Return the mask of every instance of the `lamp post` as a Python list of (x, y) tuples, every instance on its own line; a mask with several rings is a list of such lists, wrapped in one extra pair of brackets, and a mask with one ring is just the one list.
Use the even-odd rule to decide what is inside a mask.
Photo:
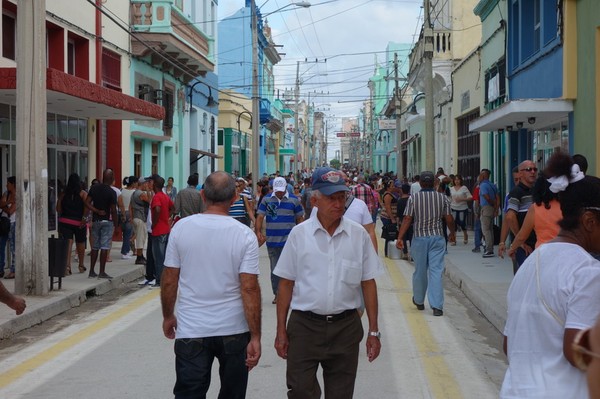
[[(237, 121), (238, 133), (239, 131), (240, 137), (240, 142), (241, 140), (241, 134), (240, 119), (243, 114), (248, 114), (250, 117), (250, 123), (249, 128), (253, 130), (253, 120), (252, 113), (249, 111), (245, 110), (238, 114)], [(244, 149), (247, 153), (247, 135), (245, 132), (245, 137), (244, 142), (245, 144)], [(252, 178), (253, 182), (255, 178), (253, 174), (253, 180)]]
[[(192, 100), (195, 87), (199, 84), (204, 84), (208, 88), (207, 107), (212, 108), (218, 105), (218, 102), (215, 101), (212, 95), (212, 91), (211, 86), (204, 82), (199, 80), (198, 80), (189, 87), (189, 92), (188, 96), (189, 102), (189, 111), (190, 115), (189, 119), (190, 121), (190, 132), (194, 131), (192, 119), (191, 114), (194, 109)], [(214, 154), (215, 148), (215, 141), (214, 132), (210, 132), (213, 133), (210, 135), (211, 145), (210, 151)], [(215, 167), (214, 166), (215, 159), (212, 157), (210, 157), (210, 173), (214, 172)]]

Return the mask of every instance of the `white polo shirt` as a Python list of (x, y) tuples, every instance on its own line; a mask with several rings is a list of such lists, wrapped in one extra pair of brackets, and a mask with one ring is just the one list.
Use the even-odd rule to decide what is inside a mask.
[(195, 214), (182, 219), (174, 226), (170, 234), (164, 263), (165, 267), (180, 268), (176, 313), (177, 323), (176, 338), (194, 338), (231, 335), (247, 332), (248, 327), (244, 312), (240, 286), (240, 273), (259, 274), (259, 255), (257, 238), (252, 230), (231, 217), (211, 214)]
[(311, 311), (323, 315), (340, 313), (347, 310), (361, 307), (361, 281), (373, 279), (383, 273), (383, 266), (364, 227), (344, 217), (332, 236), (324, 229), (316, 216), (296, 226), (292, 230), (273, 273), (278, 276), (295, 282), (292, 295), (291, 310)]

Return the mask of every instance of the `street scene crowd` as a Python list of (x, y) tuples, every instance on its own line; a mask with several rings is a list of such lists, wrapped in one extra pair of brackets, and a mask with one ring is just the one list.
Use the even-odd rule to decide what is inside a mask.
[[(381, 350), (376, 278), (384, 273), (377, 240), (383, 238), (385, 257), (413, 262), (412, 303), (419, 310), (424, 310), (426, 297), (435, 317), (444, 315), (443, 262), (449, 246), (469, 245), (469, 213), (473, 221), (473, 256), (490, 257), (511, 257), (515, 275), (507, 295), (508, 315), (503, 334), (508, 366), (500, 394), (502, 398), (545, 397), (600, 398), (597, 374), (600, 369), (600, 326), (598, 321), (600, 297), (600, 179), (587, 175), (586, 157), (556, 152), (541, 172), (532, 160), (524, 160), (513, 171), (514, 186), (502, 200), (489, 169), (482, 169), (472, 190), (464, 185), (462, 175), (428, 170), (410, 180), (387, 173), (369, 173), (352, 167), (341, 170), (325, 167), (282, 176), (277, 172), (260, 178), (252, 192), (252, 176), (240, 177), (224, 172), (214, 172), (202, 183), (196, 173), (188, 177), (186, 188), (177, 190), (172, 179), (155, 175), (123, 178), (121, 189), (116, 188), (113, 170), (109, 169), (86, 190), (77, 174), (71, 174), (57, 202), (59, 234), (74, 245), (79, 273), (88, 273), (89, 278), (112, 279), (105, 271), (115, 235), (121, 240), (121, 258), (145, 266), (145, 276), (139, 286), (160, 287), (164, 336), (175, 341), (177, 379), (173, 392), (177, 398), (204, 397), (210, 385), (210, 370), (215, 357), (220, 362), (221, 398), (244, 398), (250, 370), (258, 365), (261, 355), (261, 288), (258, 283), (259, 246), (266, 245), (271, 271), (271, 288), (278, 318), (274, 348), (287, 365), (286, 382), (290, 398), (349, 398), (353, 396), (360, 343), (365, 335), (367, 359), (374, 362)], [(0, 201), (1, 218), (9, 222), (8, 228), (0, 224), (0, 259), (5, 278), (14, 278), (15, 180), (10, 178)], [(10, 293), (0, 284), (0, 300), (20, 314), (25, 310), (25, 300)], [(11, 242), (11, 267), (5, 272), (6, 243)], [(323, 387), (318, 383), (317, 368), (323, 369)], [(366, 312), (368, 331), (363, 331), (362, 314)], [(70, 255), (64, 273), (73, 273)], [(494, 226), (498, 216), (503, 214), (501, 227)], [(88, 264), (85, 253), (88, 237), (90, 251)], [(381, 223), (381, 231), (376, 231), (377, 217)]]

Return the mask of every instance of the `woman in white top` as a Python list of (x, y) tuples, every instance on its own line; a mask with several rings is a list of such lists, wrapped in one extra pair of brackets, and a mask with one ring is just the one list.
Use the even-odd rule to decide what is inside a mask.
[[(451, 210), (452, 210), (456, 226), (462, 228), (464, 239), (464, 245), (468, 244), (468, 235), (466, 227), (466, 218), (468, 211), (468, 202), (472, 200), (472, 196), (467, 187), (463, 185), (463, 179), (461, 175), (456, 175), (454, 179), (454, 185), (450, 188), (451, 198)], [(454, 245), (456, 244), (451, 242), (450, 245)]]
[(123, 184), (124, 186), (118, 198), (118, 206), (120, 210), (120, 222), (123, 234), (123, 238), (121, 252), (121, 259), (130, 259), (133, 257), (128, 254), (131, 250), (131, 243), (134, 231), (133, 222), (133, 218), (130, 212), (130, 206), (132, 195), (136, 190), (138, 178), (134, 176), (130, 176), (123, 179)]
[(559, 222), (560, 230), (556, 238), (538, 247), (526, 260), (515, 275), (507, 295), (508, 315), (504, 333), (504, 348), (509, 363), (500, 394), (500, 398), (589, 398), (584, 373), (578, 369), (573, 344), (575, 338), (579, 332), (593, 326), (600, 312), (600, 262), (592, 257), (588, 252), (600, 253), (600, 179), (584, 175), (577, 169), (572, 169), (573, 161), (568, 154), (556, 153), (549, 159), (545, 172), (552, 184), (550, 189), (559, 193), (563, 219)]

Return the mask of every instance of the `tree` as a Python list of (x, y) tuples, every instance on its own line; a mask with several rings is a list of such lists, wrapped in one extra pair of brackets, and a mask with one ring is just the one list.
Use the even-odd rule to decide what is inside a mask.
[(341, 162), (337, 159), (334, 159), (330, 160), (330, 166), (335, 169), (339, 169), (341, 165)]

